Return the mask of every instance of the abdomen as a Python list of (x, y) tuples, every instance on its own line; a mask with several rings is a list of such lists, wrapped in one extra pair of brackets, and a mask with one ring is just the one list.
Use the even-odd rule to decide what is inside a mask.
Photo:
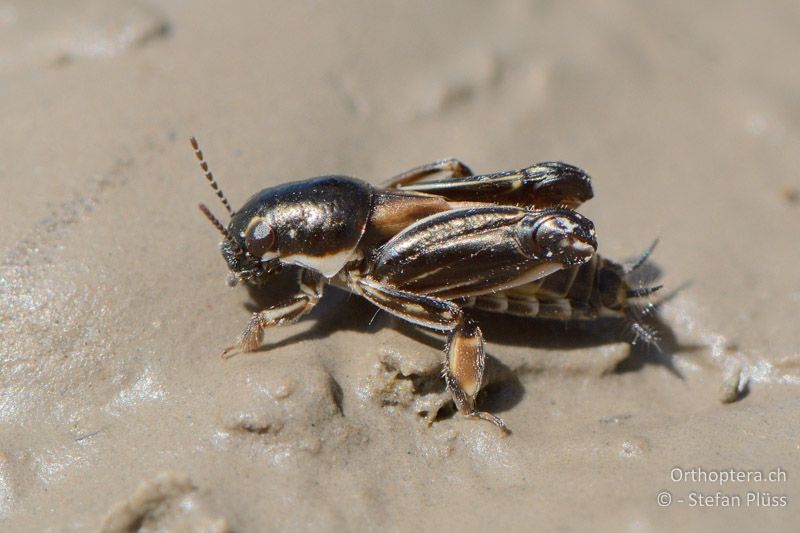
[(464, 307), (470, 307), (485, 311), (518, 316), (568, 320), (579, 319), (594, 319), (604, 316), (623, 316), (625, 303), (619, 286), (607, 287), (599, 282), (600, 275), (616, 275), (622, 267), (595, 254), (591, 260), (579, 266), (563, 269), (539, 280), (494, 293), (470, 298), (464, 303)]

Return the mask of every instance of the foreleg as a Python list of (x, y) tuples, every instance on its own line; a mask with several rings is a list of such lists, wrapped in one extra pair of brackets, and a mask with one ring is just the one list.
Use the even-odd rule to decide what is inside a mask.
[(324, 281), (321, 276), (303, 268), (298, 275), (298, 284), (299, 290), (297, 294), (289, 300), (258, 312), (254, 313), (249, 322), (234, 344), (223, 351), (222, 356), (226, 358), (231, 357), (236, 349), (245, 352), (254, 351), (261, 346), (265, 329), (276, 326), (294, 323), (311, 310), (323, 296)]

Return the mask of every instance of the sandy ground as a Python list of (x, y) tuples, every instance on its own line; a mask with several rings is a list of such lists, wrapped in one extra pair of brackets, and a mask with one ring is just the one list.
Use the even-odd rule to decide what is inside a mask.
[[(796, 2), (523, 2), (281, 3), (188, 1), (0, 1), (0, 223), (0, 359), (0, 514), (3, 531), (367, 530), (623, 530), (793, 529), (800, 519), (800, 327), (800, 177), (800, 68), (800, 9)], [(517, 168), (542, 160), (565, 160), (586, 168), (594, 178), (595, 198), (581, 210), (596, 222), (601, 254), (619, 259), (634, 256), (660, 235), (656, 258), (668, 290), (681, 289), (662, 309), (663, 352), (632, 350), (604, 326), (577, 328), (480, 315), (488, 346), (491, 381), (481, 405), (503, 416), (515, 433), (503, 439), (494, 427), (452, 416), (437, 376), (441, 343), (334, 289), (306, 321), (268, 333), (265, 350), (223, 361), (218, 356), (247, 322), (251, 300), (245, 289), (226, 289), (217, 235), (195, 207), (201, 201), (216, 205), (187, 144), (188, 135), (198, 136), (217, 175), (235, 205), (265, 186), (325, 173), (343, 173), (378, 182), (410, 166), (452, 155), (483, 171)], [(785, 480), (718, 483), (675, 479), (674, 469), (784, 471)], [(692, 507), (692, 494), (741, 496), (740, 508)], [(658, 506), (659, 492), (670, 491), (672, 506)]]

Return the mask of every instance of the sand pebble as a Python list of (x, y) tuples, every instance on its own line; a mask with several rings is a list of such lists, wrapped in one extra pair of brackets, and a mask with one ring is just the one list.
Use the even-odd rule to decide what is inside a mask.
[(128, 499), (113, 506), (103, 523), (101, 531), (105, 533), (125, 533), (133, 531), (202, 531), (210, 533), (223, 533), (230, 530), (225, 519), (210, 517), (196, 497), (196, 488), (186, 474), (170, 471), (159, 473), (154, 480), (143, 481)]
[(356, 442), (359, 431), (343, 416), (341, 388), (332, 375), (315, 358), (288, 359), (274, 360), (274, 365), (243, 358), (229, 361), (229, 373), (225, 377), (225, 402), (221, 403), (217, 415), (217, 429), (209, 441), (220, 451), (245, 446), (260, 454), (270, 465), (292, 464), (300, 456), (314, 455)]
[(640, 457), (650, 451), (651, 447), (649, 440), (647, 438), (640, 436), (633, 436), (626, 439), (622, 442), (620, 453), (621, 457)]
[(723, 403), (733, 403), (740, 399), (746, 393), (749, 383), (749, 379), (742, 368), (738, 365), (728, 370), (720, 386), (719, 393), (719, 400)]
[(165, 37), (169, 34), (171, 27), (167, 18), (152, 6), (128, 0), (104, 1), (91, 0), (85, 2), (80, 17), (67, 23), (64, 31), (51, 35), (54, 59), (54, 63), (61, 64), (79, 59), (112, 57), (130, 49), (142, 46), (153, 40)]

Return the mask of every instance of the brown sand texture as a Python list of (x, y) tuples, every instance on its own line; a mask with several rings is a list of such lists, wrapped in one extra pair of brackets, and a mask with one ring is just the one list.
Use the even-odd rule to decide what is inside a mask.
[[(602, 2), (502, 1), (382, 2), (146, 0), (1, 0), (0, 5), (0, 184), (3, 199), (0, 211), (0, 528), (4, 531), (668, 531), (796, 530), (800, 521), (800, 267), (800, 67), (800, 5), (796, 2)], [(660, 307), (661, 351), (630, 343), (611, 324), (569, 325), (476, 313), (487, 340), (488, 382), (478, 402), (504, 418), (514, 432), (503, 438), (494, 426), (456, 416), (438, 374), (443, 339), (417, 330), (340, 290), (330, 289), (312, 314), (296, 324), (268, 331), (263, 350), (222, 360), (219, 355), (235, 338), (259, 303), (275, 303), (293, 288), (287, 278), (261, 296), (226, 287), (218, 234), (196, 209), (201, 201), (224, 213), (204, 181), (187, 141), (195, 134), (234, 207), (265, 186), (335, 172), (377, 183), (414, 165), (455, 156), (481, 172), (520, 168), (537, 161), (564, 160), (588, 169), (596, 196), (580, 210), (595, 222), (603, 256), (630, 259), (661, 237), (653, 259), (670, 298)]]

